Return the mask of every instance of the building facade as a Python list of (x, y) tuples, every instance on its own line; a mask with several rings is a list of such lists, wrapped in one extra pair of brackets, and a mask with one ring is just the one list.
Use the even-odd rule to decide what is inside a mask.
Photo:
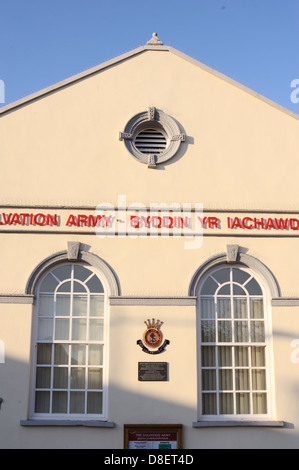
[(299, 229), (297, 175), (299, 148), (298, 116), (178, 51), (162, 44), (155, 33), (146, 45), (17, 102), (0, 109), (1, 167), (0, 233), (2, 250), (0, 273), (0, 448), (100, 448), (104, 449), (139, 448), (293, 448), (298, 446), (299, 354), (299, 259), (297, 250)]

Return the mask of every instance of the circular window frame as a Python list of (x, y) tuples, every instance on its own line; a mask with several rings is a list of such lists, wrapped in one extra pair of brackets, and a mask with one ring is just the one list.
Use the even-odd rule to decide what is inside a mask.
[[(149, 107), (147, 111), (141, 112), (131, 118), (126, 125), (124, 131), (119, 133), (119, 140), (124, 141), (126, 147), (130, 154), (138, 161), (142, 163), (147, 164), (149, 168), (154, 168), (159, 164), (163, 163), (171, 159), (178, 152), (181, 143), (185, 141), (185, 134), (181, 133), (180, 129), (175, 120), (161, 110), (159, 110), (154, 107)], [(164, 134), (166, 138), (166, 147), (163, 151), (155, 153), (148, 153), (142, 152), (135, 146), (135, 140), (139, 133), (147, 129), (152, 129), (157, 128), (160, 132)]]

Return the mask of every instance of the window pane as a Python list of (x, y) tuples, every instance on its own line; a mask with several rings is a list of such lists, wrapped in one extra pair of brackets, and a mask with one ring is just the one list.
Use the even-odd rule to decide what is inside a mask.
[(102, 365), (103, 363), (103, 346), (101, 345), (89, 345), (89, 349), (88, 362), (89, 365)]
[(220, 414), (232, 414), (234, 413), (233, 406), (233, 394), (231, 393), (220, 393), (219, 396), (219, 402)]
[(54, 347), (54, 364), (57, 365), (66, 365), (68, 364), (69, 346), (66, 344), (55, 344)]
[(236, 284), (233, 284), (233, 295), (246, 295), (246, 293), (242, 287)]
[(90, 316), (103, 316), (104, 314), (104, 296), (90, 296)]
[(230, 286), (228, 283), (227, 285), (225, 285), (219, 289), (218, 294), (219, 295), (230, 295), (231, 291)]
[(71, 364), (76, 365), (85, 365), (86, 361), (86, 346), (84, 345), (76, 344), (71, 346), (72, 350), (71, 357)]
[(215, 329), (215, 321), (207, 321), (207, 320), (201, 322), (202, 328), (201, 326), (202, 340), (204, 342), (215, 342), (216, 338)]
[(40, 290), (40, 292), (54, 292), (58, 284), (58, 281), (53, 277), (51, 273), (49, 273), (45, 278), (41, 285)]
[(266, 377), (265, 370), (262, 370), (258, 369), (256, 370), (252, 370), (252, 389), (255, 390), (266, 390)]
[(251, 354), (252, 366), (255, 367), (261, 367), (265, 366), (265, 347), (261, 346), (263, 347), (252, 347), (251, 350)]
[(37, 367), (36, 372), (36, 388), (50, 388), (51, 384), (51, 368), (49, 367)]
[(74, 281), (73, 286), (73, 292), (78, 293), (85, 292), (86, 294), (86, 290), (85, 286), (78, 282)]
[(234, 318), (240, 318), (238, 319), (244, 318), (248, 318), (247, 305), (247, 299), (245, 298), (240, 298), (242, 299), (236, 298), (234, 300)]
[(76, 340), (85, 341), (86, 339), (86, 319), (73, 319), (72, 324), (72, 340)]
[(250, 274), (238, 268), (233, 268), (233, 281), (239, 283), (239, 284), (243, 284), (249, 279), (250, 275)]
[(214, 319), (215, 317), (215, 306), (214, 299), (202, 299), (201, 302), (201, 318), (204, 319)]
[(55, 413), (67, 413), (67, 392), (63, 391), (55, 391), (54, 390), (53, 395), (52, 412)]
[(250, 299), (250, 317), (253, 319), (260, 319), (264, 318), (263, 301), (263, 299)]
[(231, 390), (233, 389), (232, 370), (233, 369), (221, 369), (223, 370), (219, 370), (219, 390)]
[(66, 319), (56, 318), (55, 323), (55, 340), (68, 340), (69, 338), (69, 319)]
[(51, 364), (52, 360), (52, 344), (38, 344), (37, 347), (37, 364)]
[(218, 366), (221, 367), (225, 367), (232, 366), (232, 348), (229, 346), (219, 346), (218, 349)]
[(235, 372), (235, 373), (236, 390), (249, 390), (250, 386), (249, 385), (249, 370), (247, 369), (237, 369)]
[(70, 296), (68, 295), (57, 295), (56, 298), (56, 316), (69, 316), (70, 314)]
[(64, 367), (55, 367), (54, 369), (53, 386), (54, 388), (63, 389), (67, 389), (68, 387), (68, 368)]
[(89, 322), (89, 340), (92, 341), (101, 341), (103, 340), (104, 324), (103, 319), (90, 319)]
[(50, 392), (42, 391), (37, 391), (35, 395), (35, 412), (38, 413), (49, 413), (50, 409)]
[(223, 284), (229, 282), (230, 280), (230, 268), (223, 268), (213, 273), (213, 277), (220, 283), (218, 284)]
[(92, 271), (89, 270), (89, 269), (79, 265), (80, 264), (76, 264), (74, 267), (74, 278), (84, 282), (88, 277), (92, 275)]
[(70, 392), (70, 413), (75, 414), (81, 414), (85, 412), (85, 392)]
[(71, 292), (71, 282), (69, 281), (65, 281), (67, 282), (62, 283), (60, 287), (58, 288), (57, 292), (63, 292), (67, 293)]
[(265, 340), (264, 322), (260, 321), (252, 321), (251, 324), (251, 338), (252, 342), (264, 342)]
[(102, 368), (89, 368), (88, 371), (88, 389), (102, 389), (103, 384), (102, 377)]
[(94, 275), (86, 284), (89, 289), (91, 293), (104, 293), (103, 285), (102, 284), (96, 275)]
[(41, 341), (43, 341), (52, 340), (53, 334), (53, 319), (47, 319), (39, 318), (38, 323), (38, 335), (37, 339)]
[(205, 282), (201, 291), (201, 295), (213, 295), (215, 292), (218, 286), (218, 285), (212, 278), (208, 277), (208, 278)]
[(236, 396), (236, 413), (239, 414), (250, 414), (250, 394), (248, 393), (237, 393)]
[(53, 297), (52, 295), (46, 296), (48, 295), (41, 295), (39, 299), (39, 306), (38, 315), (39, 317), (46, 316), (50, 316), (50, 317), (54, 315), (54, 302)]
[(235, 347), (235, 365), (236, 367), (247, 366), (249, 365), (248, 360), (248, 347), (244, 347), (238, 346), (239, 347)]
[(206, 414), (213, 415), (217, 414), (217, 406), (216, 393), (205, 393), (202, 395), (203, 407), (203, 412), (204, 416)]
[(218, 298), (217, 303), (217, 317), (220, 318), (231, 318), (231, 303), (230, 299), (228, 299)]
[(202, 372), (202, 390), (216, 390), (216, 370), (207, 370), (203, 369)]
[(87, 413), (90, 414), (102, 414), (102, 398), (103, 394), (100, 392), (97, 393), (93, 392), (88, 392), (87, 395)]
[(215, 348), (216, 347), (207, 346), (203, 346), (201, 349), (202, 354), (201, 357), (202, 366), (211, 367), (216, 365)]
[(248, 322), (246, 321), (235, 321), (235, 326), (234, 324), (235, 330), (235, 341), (238, 342), (248, 342), (249, 338), (248, 327)]
[(245, 286), (248, 291), (249, 295), (262, 295), (262, 291), (260, 286), (257, 281), (253, 278), (252, 278)]
[(77, 295), (73, 297), (73, 316), (86, 316), (87, 314), (87, 296), (77, 296)]
[(221, 342), (231, 342), (232, 340), (232, 322), (230, 321), (219, 321), (218, 324), (218, 341)]
[(85, 389), (85, 368), (73, 367), (71, 369), (71, 389)]
[(266, 393), (253, 393), (253, 413), (258, 414), (266, 414), (267, 412), (267, 400)]
[(84, 267), (79, 265), (75, 265), (74, 268), (74, 278), (78, 279), (84, 282), (90, 275), (91, 277), (92, 272), (88, 269)]
[(55, 276), (61, 281), (68, 279), (71, 277), (71, 265), (64, 265), (57, 268), (52, 271)]

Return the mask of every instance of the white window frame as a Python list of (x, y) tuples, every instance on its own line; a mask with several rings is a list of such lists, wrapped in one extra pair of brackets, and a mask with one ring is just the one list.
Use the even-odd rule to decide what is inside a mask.
[[(107, 421), (108, 399), (108, 352), (109, 344), (108, 342), (109, 336), (108, 287), (105, 279), (97, 270), (87, 263), (81, 262), (69, 262), (62, 262), (53, 266), (48, 268), (39, 279), (36, 286), (36, 303), (33, 314), (32, 331), (32, 346), (31, 355), (32, 359), (31, 364), (30, 385), (29, 418), (35, 420), (55, 420), (84, 421)], [(72, 345), (73, 344), (88, 344), (103, 344), (103, 348), (102, 405), (102, 414), (78, 413), (35, 413), (35, 406), (36, 377), (37, 365), (38, 322), (38, 313), (40, 298), (40, 288), (46, 276), (57, 268), (66, 265), (71, 266), (72, 278), (73, 280), (74, 267), (79, 265), (88, 269), (92, 274), (83, 282), (76, 278), (76, 281), (82, 284), (87, 283), (89, 278), (95, 274), (101, 282), (104, 292), (103, 294), (91, 293), (87, 293), (88, 299), (88, 306), (90, 301), (90, 295), (100, 295), (104, 297), (104, 318), (103, 341), (90, 341), (54, 340), (54, 335), (52, 340), (44, 343), (55, 345), (60, 343)], [(53, 391), (53, 376), (54, 356), (53, 352), (54, 346), (52, 346), (51, 381), (50, 391)], [(70, 378), (68, 381), (68, 405), (69, 407)], [(75, 292), (70, 291), (71, 303)], [(84, 391), (87, 396), (87, 382), (85, 382), (85, 387)], [(57, 287), (51, 294), (56, 297)], [(71, 367), (70, 363), (71, 359), (69, 354), (69, 362), (67, 368)], [(55, 322), (53, 312), (53, 332)], [(67, 279), (63, 279), (58, 286), (62, 284)], [(87, 381), (87, 374), (85, 374), (85, 381)], [(81, 366), (87, 369), (87, 365)]]
[[(220, 264), (205, 272), (198, 284), (197, 293), (198, 300), (197, 313), (198, 357), (198, 421), (212, 421), (216, 422), (227, 421), (266, 421), (273, 416), (273, 375), (270, 371), (273, 369), (272, 352), (272, 340), (271, 331), (272, 327), (271, 323), (270, 308), (268, 300), (269, 296), (264, 284), (259, 275), (244, 265), (236, 264)], [(238, 268), (245, 271), (251, 275), (250, 279), (253, 278), (257, 281), (262, 291), (264, 310), (265, 340), (265, 358), (267, 405), (267, 414), (253, 414), (251, 409), (251, 414), (236, 414), (235, 398), (236, 394), (235, 383), (233, 387), (234, 407), (235, 414), (219, 414), (219, 389), (217, 385), (217, 414), (203, 414), (202, 397), (204, 392), (202, 389), (202, 368), (201, 345), (202, 347), (201, 328), (202, 315), (201, 308), (201, 299), (205, 297), (201, 293), (202, 289), (207, 278), (217, 271), (224, 268), (229, 268), (231, 269)], [(230, 342), (217, 344), (217, 336), (215, 345), (228, 346), (232, 347), (246, 345), (245, 343)], [(218, 287), (213, 295), (215, 300), (217, 290), (222, 286), (218, 283)], [(216, 377), (220, 369), (216, 363)], [(250, 297), (255, 298), (255, 294), (248, 297), (246, 294), (247, 303)], [(236, 369), (233, 363), (233, 378)], [(248, 342), (248, 347), (254, 343)], [(212, 297), (212, 295), (207, 295), (206, 298)], [(252, 389), (249, 394), (252, 398)], [(207, 343), (207, 345), (212, 345), (212, 343)], [(253, 367), (249, 367), (250, 372)], [(233, 295), (228, 296), (232, 299)], [(232, 282), (231, 276), (229, 281)], [(254, 344), (259, 346), (259, 343)]]

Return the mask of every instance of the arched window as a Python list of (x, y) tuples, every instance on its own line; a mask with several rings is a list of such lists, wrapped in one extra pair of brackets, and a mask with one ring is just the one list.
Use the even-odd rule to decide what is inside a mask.
[(250, 270), (240, 265), (233, 266), (224, 265), (212, 269), (204, 276), (199, 286), (199, 350), (200, 378), (199, 382), (200, 392), (200, 418), (221, 418), (246, 419), (269, 416), (270, 410), (269, 392), (267, 324), (266, 305), (266, 297), (261, 285), (253, 275)]
[(60, 264), (44, 273), (37, 285), (36, 292), (36, 305), (34, 321), (34, 368), (32, 394), (31, 416), (38, 418), (58, 418), (71, 419), (104, 418), (105, 414), (106, 392), (105, 355), (106, 343), (106, 297), (104, 285), (95, 270), (89, 264), (69, 263)]

